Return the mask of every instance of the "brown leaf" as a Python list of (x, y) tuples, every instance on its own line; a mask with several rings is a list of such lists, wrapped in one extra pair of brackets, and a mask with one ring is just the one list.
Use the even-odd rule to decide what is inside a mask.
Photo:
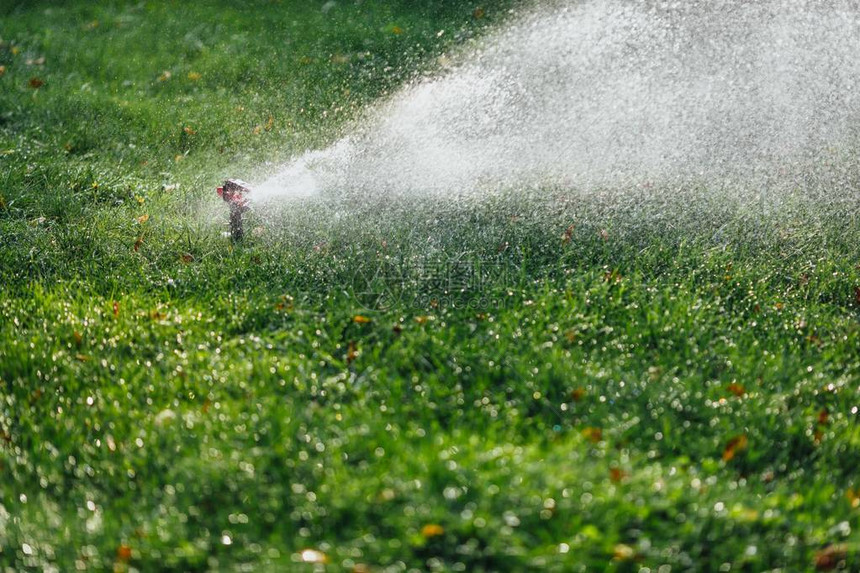
[(320, 551), (312, 549), (305, 549), (300, 552), (300, 558), (302, 562), (307, 563), (321, 564), (323, 565), (329, 563), (329, 559), (328, 556)]
[(346, 359), (347, 359), (347, 364), (351, 364), (357, 357), (358, 353), (357, 348), (355, 342), (350, 341), (348, 347), (348, 351)]
[(180, 260), (184, 263), (187, 264), (191, 263), (195, 260), (193, 255), (189, 253), (184, 253), (180, 256)]
[(421, 535), (426, 538), (430, 538), (439, 536), (444, 535), (445, 531), (441, 525), (431, 523), (423, 526), (421, 530)]
[(723, 461), (727, 462), (732, 460), (736, 455), (739, 452), (747, 448), (748, 440), (746, 435), (741, 434), (730, 439), (726, 446), (722, 455)]
[(473, 13), (473, 17), (476, 19), (481, 19), (485, 16), (485, 12), (484, 8), (479, 6), (474, 9)]
[(372, 322), (372, 319), (368, 317), (361, 315), (357, 315), (353, 317), (353, 322), (357, 323), (358, 324), (367, 324)]
[(836, 569), (847, 556), (846, 546), (839, 544), (835, 545), (829, 545), (816, 552), (814, 556), (814, 563), (817, 571), (830, 571)]
[(150, 217), (147, 213), (136, 218), (136, 220), (139, 224), (143, 224), (147, 222), (148, 221)]
[(114, 301), (112, 306), (113, 314), (115, 318), (118, 318), (120, 311), (120, 306), (118, 301)]
[(144, 241), (144, 239), (143, 234), (136, 239), (136, 240), (133, 246), (133, 250), (136, 252), (139, 251), (139, 250), (142, 245)]
[(629, 475), (619, 468), (614, 468), (614, 467), (610, 469), (610, 480), (615, 483), (619, 483)]
[(860, 305), (860, 286), (855, 286), (854, 289), (855, 302)]
[(825, 408), (819, 412), (818, 417), (818, 424), (822, 425), (826, 425), (828, 423), (829, 419), (829, 414), (828, 410)]
[(117, 559), (123, 562), (127, 562), (131, 559), (132, 555), (132, 551), (130, 547), (122, 543), (117, 550)]
[(595, 444), (600, 442), (602, 439), (602, 429), (595, 427), (586, 427), (582, 432), (583, 437)]
[(585, 396), (587, 392), (584, 388), (579, 387), (574, 389), (571, 393), (571, 399), (575, 402), (580, 402)]
[(562, 240), (563, 244), (567, 244), (571, 242), (575, 228), (574, 223), (567, 227), (567, 228), (562, 235)]
[(44, 81), (37, 77), (31, 77), (28, 82), (28, 86), (32, 89), (37, 89), (43, 86), (44, 85)]
[(736, 382), (732, 382), (725, 388), (728, 392), (738, 397), (742, 397), (746, 394), (746, 390), (744, 386)]
[(0, 65), (0, 77), (2, 77), (6, 72), (6, 66), (4, 66)]
[(850, 488), (846, 492), (846, 497), (849, 503), (852, 508), (856, 508), (860, 507), (860, 489), (854, 490), (856, 489)]

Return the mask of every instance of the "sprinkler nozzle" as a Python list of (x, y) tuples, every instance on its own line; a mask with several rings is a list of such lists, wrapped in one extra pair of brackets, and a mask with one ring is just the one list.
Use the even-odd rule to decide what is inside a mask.
[(246, 196), (251, 190), (250, 186), (243, 181), (236, 179), (229, 179), (224, 182), (222, 186), (217, 188), (217, 193), (224, 201), (228, 203), (230, 210), (230, 216), (229, 221), (231, 238), (235, 241), (241, 240), (244, 236), (243, 221), (243, 213), (249, 209), (248, 200)]

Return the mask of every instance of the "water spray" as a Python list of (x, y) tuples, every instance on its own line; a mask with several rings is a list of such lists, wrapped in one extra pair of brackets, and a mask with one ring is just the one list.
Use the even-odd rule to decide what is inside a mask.
[(244, 235), (243, 220), (243, 215), (249, 208), (249, 201), (247, 195), (251, 190), (250, 186), (245, 182), (237, 179), (229, 179), (224, 182), (222, 186), (217, 188), (217, 193), (228, 205), (230, 210), (229, 223), (231, 236), (234, 242), (242, 239)]

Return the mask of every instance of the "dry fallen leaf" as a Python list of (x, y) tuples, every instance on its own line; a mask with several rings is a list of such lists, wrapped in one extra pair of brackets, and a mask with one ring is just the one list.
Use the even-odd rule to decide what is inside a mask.
[(426, 538), (430, 538), (439, 536), (444, 535), (445, 531), (441, 525), (437, 524), (427, 524), (422, 527), (421, 531), (421, 535)]
[(747, 448), (748, 440), (746, 435), (741, 434), (730, 439), (726, 446), (722, 455), (722, 459), (726, 462), (731, 461), (736, 455), (739, 452)]
[(610, 480), (615, 483), (618, 483), (625, 479), (628, 475), (627, 473), (619, 468), (610, 468)]
[(358, 324), (364, 324), (371, 323), (372, 319), (368, 317), (361, 315), (355, 315), (352, 321)]
[(562, 240), (563, 244), (567, 244), (571, 242), (575, 228), (574, 223), (567, 227), (567, 228), (562, 235)]
[(582, 432), (583, 437), (595, 444), (600, 442), (602, 439), (602, 429), (594, 427), (586, 427)]
[(0, 76), (2, 76), (5, 74), (6, 70), (6, 66), (4, 66), (0, 65)]
[(847, 556), (846, 546), (839, 544), (835, 545), (828, 545), (815, 553), (814, 560), (815, 567), (817, 571), (830, 571), (836, 569)]
[(119, 561), (126, 562), (130, 560), (132, 556), (132, 551), (130, 547), (122, 543), (117, 550), (117, 558)]
[(860, 507), (860, 487), (856, 490), (853, 488), (849, 488), (846, 492), (846, 498), (848, 499), (849, 503), (852, 508), (856, 508)]
[(143, 224), (147, 222), (149, 220), (149, 216), (148, 214), (144, 214), (136, 218), (136, 219), (139, 224)]
[(43, 86), (44, 85), (44, 81), (39, 78), (35, 77), (31, 77), (28, 82), (28, 86), (33, 89), (37, 89)]
[(746, 394), (746, 390), (744, 386), (736, 382), (732, 382), (726, 388), (728, 392), (738, 397), (742, 397)]

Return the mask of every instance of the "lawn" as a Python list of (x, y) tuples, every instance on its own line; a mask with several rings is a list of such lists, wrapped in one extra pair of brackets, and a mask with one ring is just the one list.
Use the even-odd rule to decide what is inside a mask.
[(268, 213), (249, 213), (247, 238), (236, 245), (224, 236), (227, 213), (213, 189), (226, 175), (254, 179), (293, 155), (334, 142), (363, 111), (411, 79), (432, 71), (443, 54), (467, 53), (470, 44), (523, 8), (516, 2), (397, 1), (7, 2), (0, 6), (0, 565), (4, 570), (659, 571), (857, 570), (860, 566), (860, 398), (860, 175), (856, 150), (840, 151), (841, 179), (822, 177), (814, 164), (794, 189), (769, 200), (702, 186), (579, 191), (551, 185), (499, 190), (461, 202), (439, 197), (320, 197), (287, 202)]

